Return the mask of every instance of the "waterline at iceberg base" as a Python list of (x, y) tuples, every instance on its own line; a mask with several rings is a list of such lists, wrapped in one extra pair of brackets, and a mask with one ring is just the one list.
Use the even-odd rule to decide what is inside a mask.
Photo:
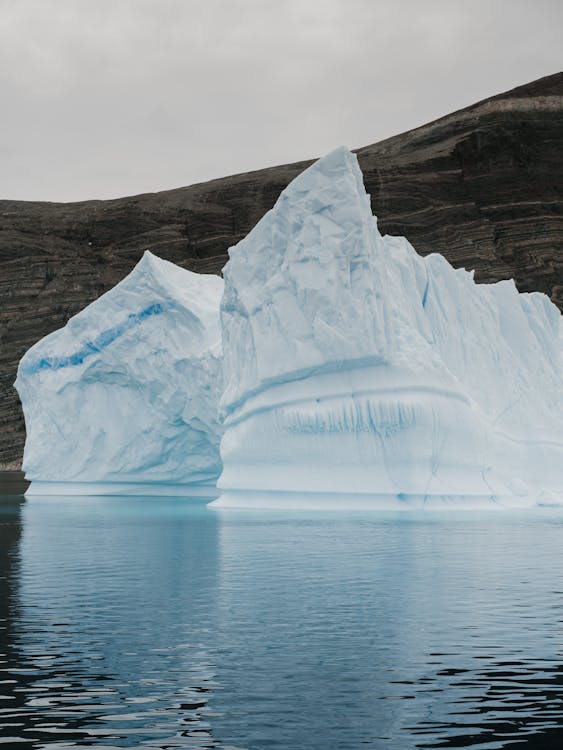
[(88, 494), (203, 494), (216, 484), (220, 495), (213, 507), (451, 508), (523, 506), (563, 502), (563, 331), (560, 312), (543, 293), (520, 294), (512, 281), (476, 285), (471, 272), (453, 268), (441, 255), (419, 256), (405, 238), (380, 236), (355, 156), (340, 148), (305, 171), (286, 188), (273, 208), (231, 252), (223, 277), (197, 276), (151, 256), (145, 258), (126, 280), (29, 351), (22, 360), (16, 384), (24, 405), (28, 438), (23, 466), (35, 492), (54, 491), (77, 495), (76, 482)]

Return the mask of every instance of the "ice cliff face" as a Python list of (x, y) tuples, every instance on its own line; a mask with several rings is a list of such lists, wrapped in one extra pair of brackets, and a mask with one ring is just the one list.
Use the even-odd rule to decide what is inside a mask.
[(219, 306), (224, 284), (218, 276), (194, 274), (147, 252), (131, 273), (123, 281), (70, 320), (66, 326), (42, 339), (26, 353), (19, 365), (16, 386), (24, 407), (27, 435), (23, 465), (27, 478), (32, 480), (31, 492), (62, 491), (53, 483), (66, 482), (63, 492), (81, 492), (81, 483), (99, 483), (96, 492), (120, 492), (137, 483), (189, 484), (214, 482), (221, 470), (219, 447), (221, 429), (216, 412), (221, 389), (221, 341)]
[(561, 314), (543, 293), (519, 294), (513, 283), (475, 284), (472, 273), (454, 269), (440, 254), (420, 258), (406, 239), (379, 235), (355, 156), (341, 148), (310, 167), (289, 185), (273, 208), (244, 240), (230, 250), (230, 259), (224, 269), (225, 289), (221, 306), (225, 388), (220, 405), (226, 426), (221, 448), (224, 469), (219, 484), (226, 492), (222, 502), (236, 502), (236, 492), (265, 491), (383, 494), (420, 497), (451, 496), (515, 497), (544, 489), (563, 490), (563, 385), (561, 359)]

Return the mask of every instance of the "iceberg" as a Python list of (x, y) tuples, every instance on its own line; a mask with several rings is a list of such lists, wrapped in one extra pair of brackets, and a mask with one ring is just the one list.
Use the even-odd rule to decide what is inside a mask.
[(131, 274), (67, 322), (65, 326), (42, 339), (22, 357), (15, 385), (22, 401), (27, 431), (23, 467), (32, 484), (27, 494), (185, 494), (189, 485), (200, 495), (206, 486), (213, 486), (221, 470), (219, 447), (222, 428), (218, 418), (218, 404), (222, 389), (221, 340), (219, 308), (224, 282), (217, 276), (195, 274), (146, 252)]
[(563, 497), (563, 329), (560, 311), (542, 293), (519, 293), (513, 281), (478, 285), (469, 271), (454, 268), (439, 254), (420, 257), (405, 238), (380, 235), (355, 155), (342, 147), (314, 164), (294, 180), (249, 235), (229, 251), (221, 309), (224, 390), (219, 404), (224, 431), (221, 443), (223, 470), (218, 485), (222, 493), (215, 506), (267, 505), (273, 492), (290, 505), (303, 502), (295, 497), (328, 497), (349, 507), (392, 500), (414, 507), (455, 502), (511, 505)]
[(194, 274), (147, 252), (129, 276), (27, 352), (21, 360), (15, 384), (23, 404), (27, 433), (23, 469), (32, 483), (27, 494), (214, 494), (216, 480), (221, 496), (212, 504), (217, 507), (400, 507), (495, 507), (561, 503), (563, 496), (563, 329), (561, 313), (543, 293), (519, 293), (512, 280), (480, 285), (466, 269), (455, 269), (439, 254), (420, 257), (405, 238), (380, 235), (355, 155), (342, 147), (309, 167), (284, 190), (274, 207), (239, 244), (230, 249), (223, 277)]

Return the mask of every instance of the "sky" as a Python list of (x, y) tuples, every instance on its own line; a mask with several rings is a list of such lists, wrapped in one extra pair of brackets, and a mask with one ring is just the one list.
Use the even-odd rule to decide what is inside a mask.
[(410, 129), (479, 100), (563, 69), (563, 2), (557, 0), (231, 0), (0, 0), (0, 199), (68, 201), (116, 197), (173, 188), (241, 172), (320, 156), (338, 146), (361, 147)]

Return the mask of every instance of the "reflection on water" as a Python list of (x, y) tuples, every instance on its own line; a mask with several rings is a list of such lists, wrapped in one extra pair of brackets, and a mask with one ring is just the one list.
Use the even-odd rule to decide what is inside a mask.
[(0, 745), (37, 748), (121, 747), (249, 749), (412, 748), (559, 748), (563, 746), (563, 514), (363, 514), (218, 512), (178, 499), (35, 499), (26, 501), (5, 498), (0, 507)]
[[(209, 621), (214, 619), (214, 595), (217, 573), (216, 519), (201, 506), (189, 510), (181, 501), (79, 499), (27, 501), (23, 509), (23, 530), (18, 562), (13, 567), (8, 621), (11, 625), (6, 637), (7, 659), (1, 666), (0, 701), (1, 737), (24, 742), (33, 747), (74, 747), (86, 744), (107, 747), (134, 747), (145, 744), (156, 747), (216, 747), (211, 738), (208, 698), (214, 683), (214, 668), (204, 645)], [(18, 515), (13, 516), (12, 530), (18, 529)]]

